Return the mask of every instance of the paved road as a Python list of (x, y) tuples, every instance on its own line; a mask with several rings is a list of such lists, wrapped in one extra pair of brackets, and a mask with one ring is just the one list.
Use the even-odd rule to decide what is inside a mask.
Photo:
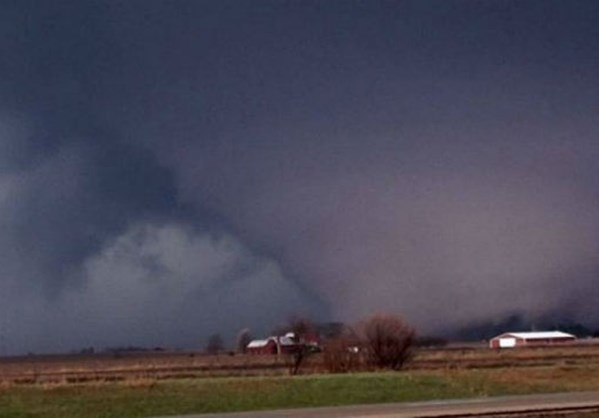
[(528, 412), (544, 410), (595, 407), (599, 410), (599, 392), (580, 392), (576, 393), (567, 393), (470, 399), (464, 400), (434, 401), (413, 403), (401, 403), (314, 408), (219, 414), (188, 415), (184, 418), (304, 418), (356, 418), (360, 417), (369, 418), (446, 417), (462, 417), (470, 415), (495, 413)]

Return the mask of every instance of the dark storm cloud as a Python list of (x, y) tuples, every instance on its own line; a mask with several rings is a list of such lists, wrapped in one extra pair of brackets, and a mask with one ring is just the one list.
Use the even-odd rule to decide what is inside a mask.
[(47, 291), (57, 290), (65, 280), (79, 281), (78, 264), (99, 249), (105, 239), (120, 231), (129, 222), (154, 212), (161, 213), (172, 208), (175, 190), (170, 174), (158, 165), (152, 156), (131, 146), (121, 134), (101, 120), (101, 86), (113, 56), (118, 56), (118, 48), (107, 46), (112, 41), (102, 33), (100, 8), (64, 3), (57, 5), (19, 3), (3, 11), (2, 26), (5, 33), (3, 37), (2, 118), (3, 133), (0, 143), (2, 170), (7, 182), (15, 184), (4, 205), (3, 234), (3, 248), (8, 248), (3, 265), (5, 276), (18, 276), (21, 282), (46, 282)]
[[(0, 194), (3, 301), (14, 293), (37, 308), (22, 316), (12, 307), (12, 328), (21, 316), (26, 331), (19, 346), (53, 347), (41, 329), (82, 336), (64, 341), (109, 344), (129, 336), (151, 344), (190, 343), (195, 323), (204, 332), (248, 326), (231, 319), (243, 315), (264, 327), (270, 310), (280, 316), (303, 309), (317, 317), (353, 320), (374, 310), (402, 312), (426, 331), (459, 324), (472, 319), (523, 310), (537, 316), (556, 311), (585, 321), (598, 320), (592, 308), (596, 285), (599, 215), (597, 203), (599, 79), (599, 6), (593, 1), (558, 2), (548, 1), (246, 2), (147, 1), (141, 2), (6, 2), (0, 15), (2, 62), (0, 69)], [(26, 290), (43, 288), (51, 299)], [(75, 311), (83, 324), (66, 320)], [(97, 329), (96, 338), (82, 330)], [(205, 308), (191, 308), (194, 300)]]
[[(294, 276), (326, 296), (338, 314), (348, 318), (379, 308), (408, 312), (413, 319), (430, 324), (444, 311), (454, 311), (456, 323), (486, 310), (490, 316), (520, 305), (539, 312), (550, 309), (569, 289), (558, 282), (573, 282), (574, 289), (588, 280), (579, 268), (592, 261), (596, 245), (596, 159), (598, 152), (594, 112), (597, 108), (595, 5), (577, 2), (576, 7), (537, 2), (489, 4), (400, 2), (380, 4), (362, 10), (356, 4), (298, 8), (275, 6), (247, 11), (241, 23), (225, 13), (220, 30), (235, 21), (235, 30), (214, 31), (201, 25), (155, 34), (164, 45), (215, 42), (217, 55), (197, 55), (197, 67), (190, 64), (188, 50), (157, 50), (190, 71), (156, 95), (170, 104), (145, 129), (167, 165), (174, 166), (183, 198), (222, 212), (239, 234), (279, 259)], [(161, 142), (165, 127), (186, 125), (182, 143)], [(422, 301), (429, 300), (440, 309), (422, 311)]]

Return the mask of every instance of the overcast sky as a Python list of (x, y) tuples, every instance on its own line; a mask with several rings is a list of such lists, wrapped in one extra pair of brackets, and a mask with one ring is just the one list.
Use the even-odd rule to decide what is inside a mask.
[(288, 1), (242, 0), (182, 1), (70, 1), (0, 0), (0, 353), (63, 351), (88, 346), (127, 345), (201, 347), (209, 334), (220, 332), (229, 340), (244, 326), (261, 336), (292, 314), (307, 315), (318, 321), (342, 320), (350, 323), (379, 310), (401, 314), (425, 335), (518, 312), (530, 318), (552, 315), (595, 325), (599, 319), (599, 2), (537, 0)]

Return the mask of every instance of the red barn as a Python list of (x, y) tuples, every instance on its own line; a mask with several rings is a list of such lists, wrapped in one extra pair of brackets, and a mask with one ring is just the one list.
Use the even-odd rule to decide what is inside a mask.
[(490, 340), (489, 343), (490, 348), (511, 348), (525, 346), (536, 346), (561, 344), (575, 342), (576, 336), (559, 331), (544, 331), (542, 332), (525, 332), (505, 333), (495, 337)]
[(275, 339), (271, 337), (265, 340), (253, 340), (248, 344), (246, 349), (248, 354), (262, 355), (266, 355), (277, 354), (277, 345)]
[(294, 354), (300, 345), (295, 340), (292, 333), (284, 336), (272, 336), (263, 340), (254, 340), (249, 343), (247, 347), (247, 353), (250, 354), (263, 355), (286, 354)]

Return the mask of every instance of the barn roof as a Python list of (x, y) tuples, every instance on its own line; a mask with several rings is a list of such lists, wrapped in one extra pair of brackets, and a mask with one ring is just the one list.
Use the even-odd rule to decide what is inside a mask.
[(296, 343), (291, 337), (287, 336), (277, 337), (272, 336), (268, 338), (261, 340), (253, 340), (246, 346), (249, 348), (256, 348), (263, 347), (267, 346), (270, 341), (277, 343), (277, 339), (280, 346), (292, 346), (296, 344)]
[(296, 344), (296, 343), (291, 337), (287, 336), (282, 336), (284, 337), (280, 337), (279, 340), (280, 344), (284, 346), (292, 346)]
[(258, 348), (267, 346), (267, 345), (270, 340), (268, 339), (266, 340), (253, 340), (246, 346), (249, 348)]
[(538, 332), (510, 332), (502, 334), (495, 338), (507, 336), (512, 336), (518, 338), (529, 340), (540, 339), (545, 339), (568, 338), (577, 338), (573, 335), (559, 331), (542, 331)]

